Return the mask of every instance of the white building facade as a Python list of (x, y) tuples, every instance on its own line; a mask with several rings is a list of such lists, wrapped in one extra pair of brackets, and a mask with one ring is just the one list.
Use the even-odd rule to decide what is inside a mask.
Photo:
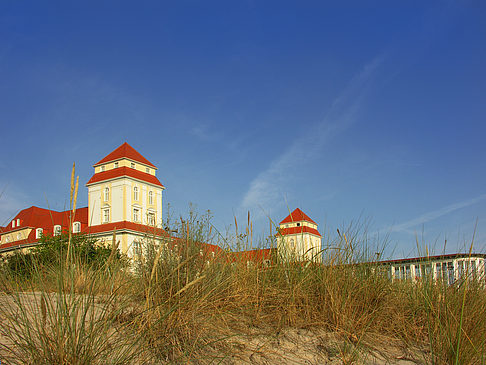
[(321, 253), (322, 237), (317, 228), (317, 224), (301, 210), (297, 208), (279, 223), (279, 231), (277, 234), (277, 247), (280, 259), (290, 261), (310, 261), (321, 262)]

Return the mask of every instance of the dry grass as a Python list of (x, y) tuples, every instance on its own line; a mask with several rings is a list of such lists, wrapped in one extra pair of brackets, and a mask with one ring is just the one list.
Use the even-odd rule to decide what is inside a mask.
[[(177, 251), (170, 245), (157, 247), (149, 237), (146, 241), (142, 258), (135, 265), (135, 270), (129, 270), (111, 255), (103, 268), (82, 264), (70, 248), (65, 258), (51, 267), (34, 266), (35, 274), (28, 283), (20, 282), (3, 270), (0, 277), (4, 303), (0, 306), (1, 332), (7, 344), (0, 356), (7, 363), (30, 364), (173, 363), (230, 363), (243, 344), (241, 339), (268, 338), (268, 342), (278, 347), (279, 339), (298, 329), (328, 333), (336, 339), (325, 351), (343, 363), (364, 363), (369, 352), (384, 350), (385, 343), (422, 349), (416, 361), (437, 364), (486, 364), (486, 295), (484, 286), (472, 281), (455, 288), (428, 281), (417, 284), (406, 282), (392, 282), (372, 263), (375, 253), (360, 226), (351, 225), (328, 240), (321, 264), (287, 262), (275, 257), (271, 266), (257, 265), (247, 266), (246, 262), (230, 262), (225, 253), (210, 259), (200, 253), (200, 242), (215, 242), (218, 232), (213, 232), (208, 218), (190, 214), (188, 219), (178, 224), (179, 239)], [(252, 236), (250, 219), (243, 234), (236, 233), (231, 242), (232, 247), (251, 244)], [(112, 253), (117, 250), (113, 241)], [(260, 340), (262, 348), (267, 344)], [(322, 341), (315, 346), (324, 346)]]

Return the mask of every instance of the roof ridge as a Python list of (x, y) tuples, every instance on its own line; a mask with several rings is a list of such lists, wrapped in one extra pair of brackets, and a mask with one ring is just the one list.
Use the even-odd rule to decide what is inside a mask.
[(92, 166), (97, 166), (97, 165), (109, 162), (120, 159), (125, 158), (147, 165), (156, 169), (156, 166), (154, 165), (130, 145), (126, 142), (125, 142), (102, 159)]
[(297, 222), (302, 221), (306, 221), (317, 225), (318, 224), (314, 221), (299, 208), (296, 208), (296, 209), (280, 222), (280, 224), (287, 223)]

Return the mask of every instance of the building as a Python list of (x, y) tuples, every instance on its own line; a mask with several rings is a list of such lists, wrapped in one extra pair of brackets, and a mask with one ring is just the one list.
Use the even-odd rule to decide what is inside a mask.
[[(164, 187), (157, 177), (157, 167), (128, 144), (124, 143), (99, 161), (93, 165), (94, 173), (87, 183), (88, 193), (88, 207), (77, 208), (75, 212), (69, 210), (60, 212), (33, 206), (20, 211), (6, 227), (0, 227), (0, 253), (29, 248), (37, 244), (43, 235), (54, 236), (63, 232), (84, 233), (96, 238), (102, 243), (111, 244), (114, 232), (121, 252), (131, 257), (141, 254), (143, 241), (150, 238), (155, 244), (170, 241), (173, 250), (177, 248), (178, 241), (170, 236), (162, 227), (162, 204)], [(286, 261), (308, 261), (321, 262), (322, 237), (317, 228), (317, 224), (298, 207), (281, 221), (276, 236), (276, 247), (264, 249), (243, 251), (229, 254), (217, 246), (205, 243), (201, 244), (201, 254), (209, 259), (226, 254), (226, 260), (247, 262), (248, 266), (253, 263), (268, 264), (278, 259)], [(391, 279), (418, 281), (428, 277), (452, 284), (465, 277), (473, 276), (480, 278), (484, 277), (486, 270), (486, 254), (454, 254), (377, 262), (388, 274)]]
[[(66, 211), (58, 212), (33, 206), (19, 212), (11, 222), (5, 227), (0, 227), (0, 252), (6, 252), (22, 248), (29, 248), (36, 244), (43, 235), (47, 235), (51, 236), (60, 235), (63, 230), (67, 231), (71, 222), (72, 211)], [(88, 229), (88, 207), (84, 207), (76, 210), (75, 215), (73, 216), (71, 229), (73, 233), (79, 233)]]
[(322, 237), (317, 228), (317, 224), (300, 209), (298, 207), (279, 223), (279, 231), (277, 234), (277, 248), (281, 257), (285, 260), (310, 261), (320, 261), (321, 253)]
[(85, 232), (102, 241), (112, 241), (113, 230), (116, 230), (116, 236), (120, 243), (121, 252), (131, 256), (140, 253), (142, 239), (149, 237), (159, 241), (168, 234), (162, 229), (162, 193), (165, 188), (156, 176), (157, 167), (150, 162), (132, 147), (128, 143), (124, 143), (94, 165), (94, 174), (87, 183), (88, 191), (88, 228)]
[(128, 143), (124, 143), (94, 165), (94, 173), (86, 185), (88, 189), (88, 207), (78, 208), (73, 214), (70, 210), (59, 212), (34, 206), (20, 211), (6, 227), (0, 227), (0, 252), (6, 252), (21, 248), (29, 248), (38, 243), (42, 235), (59, 235), (62, 231), (89, 234), (102, 242), (111, 243), (115, 232), (117, 241), (122, 252), (132, 256), (140, 252), (142, 240), (148, 237), (160, 241), (169, 236), (162, 228), (162, 193), (165, 188), (156, 176), (157, 167), (150, 162), (132, 147)]
[(486, 254), (471, 253), (471, 254), (458, 253), (453, 254), (422, 257), (394, 260), (380, 261), (378, 264), (384, 268), (391, 279), (396, 280), (409, 280), (415, 282), (431, 279), (435, 281), (441, 281), (449, 285), (459, 282), (467, 278), (475, 278), (484, 281), (486, 270), (485, 260)]

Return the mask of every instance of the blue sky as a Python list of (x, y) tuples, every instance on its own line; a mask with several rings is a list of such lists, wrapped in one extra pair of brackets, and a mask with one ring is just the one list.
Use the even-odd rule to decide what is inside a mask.
[[(186, 213), (190, 201), (201, 211), (211, 209), (217, 229), (228, 229), (235, 218), (244, 221), (250, 209), (256, 237), (268, 231), (267, 215), (278, 222), (297, 206), (315, 220), (324, 234), (356, 220), (369, 223), (368, 233), (388, 238), (387, 254), (398, 257), (416, 254), (416, 236), (440, 254), (447, 238), (446, 252), (457, 252), (470, 242), (477, 222), (476, 251), (486, 252), (486, 28), (486, 4), (482, 1), (342, 1), (338, 2), (230, 1), (143, 1), (50, 2), (6, 1), (0, 3), (0, 225), (5, 223), (21, 209), (33, 205), (63, 210), (67, 205), (70, 170), (74, 160), (83, 185), (93, 175), (93, 164), (126, 141), (159, 167), (158, 177), (166, 187), (164, 203), (170, 203), (175, 215)], [(87, 205), (87, 189), (83, 186), (79, 192), (80, 204)]]

